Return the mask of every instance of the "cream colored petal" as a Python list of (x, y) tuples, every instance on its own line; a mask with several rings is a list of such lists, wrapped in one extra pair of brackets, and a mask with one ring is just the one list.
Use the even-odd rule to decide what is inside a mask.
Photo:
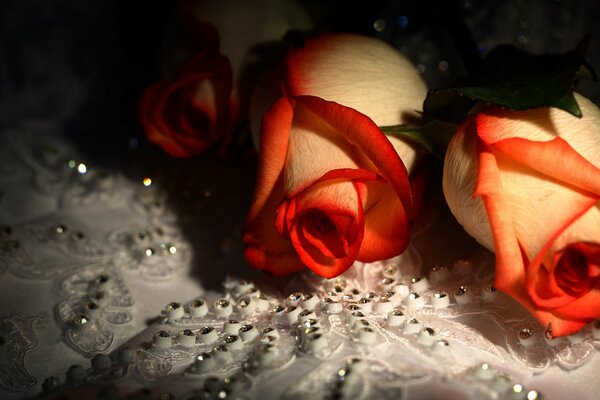
[(354, 169), (359, 168), (357, 162), (361, 158), (355, 154), (356, 149), (329, 125), (304, 107), (297, 105), (295, 111), (288, 147), (287, 157), (285, 165), (284, 179), (285, 193), (289, 196), (294, 195), (328, 172), (335, 169), (349, 168)]
[(464, 124), (453, 138), (448, 148), (444, 164), (443, 181), (443, 190), (448, 206), (457, 220), (469, 234), (485, 247), (494, 252), (493, 238), (486, 211), (481, 197), (473, 197), (477, 176), (476, 135), (467, 134)]

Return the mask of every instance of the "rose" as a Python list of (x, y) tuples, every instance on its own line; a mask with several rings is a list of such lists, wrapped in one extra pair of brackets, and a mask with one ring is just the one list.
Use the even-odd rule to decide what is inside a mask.
[(260, 137), (259, 160), (254, 200), (248, 215), (243, 238), (246, 245), (245, 255), (250, 265), (276, 275), (281, 275), (308, 267), (321, 276), (331, 278), (345, 271), (357, 260), (367, 262), (393, 257), (401, 253), (408, 245), (410, 225), (415, 213), (409, 178), (415, 167), (416, 154), (413, 148), (401, 140), (385, 136), (377, 126), (401, 124), (422, 105), (426, 92), (425, 86), (413, 66), (395, 49), (377, 39), (347, 34), (331, 34), (310, 38), (286, 55), (282, 75), (285, 92), (264, 115)]
[(588, 100), (575, 94), (584, 116), (579, 119), (559, 109), (543, 108), (524, 111), (511, 111), (489, 106), (464, 122), (450, 143), (445, 160), (443, 186), (448, 205), (457, 219), (474, 238), (496, 254), (495, 285), (525, 306), (555, 337), (573, 333), (600, 315), (600, 110)]
[[(166, 75), (172, 75), (171, 71), (179, 69), (172, 79), (162, 80), (151, 85), (143, 93), (139, 106), (140, 121), (149, 140), (159, 145), (172, 156), (183, 157), (195, 155), (204, 151), (219, 139), (223, 139), (221, 150), (225, 150), (231, 139), (232, 132), (241, 121), (246, 108), (250, 82), (254, 80), (253, 72), (259, 63), (270, 56), (264, 49), (271, 50), (271, 44), (277, 42), (291, 29), (308, 29), (310, 25), (309, 18), (303, 9), (293, 0), (280, 1), (270, 0), (252, 1), (191, 0), (179, 2), (181, 20), (177, 24), (184, 26), (183, 30), (172, 29), (166, 39), (166, 52), (163, 62)], [(175, 67), (188, 59), (181, 68)]]

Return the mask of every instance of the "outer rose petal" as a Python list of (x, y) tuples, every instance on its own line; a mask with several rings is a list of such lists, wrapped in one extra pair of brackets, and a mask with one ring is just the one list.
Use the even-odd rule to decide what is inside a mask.
[[(416, 111), (421, 110), (427, 89), (415, 67), (404, 56), (387, 44), (377, 39), (351, 34), (330, 34), (307, 38), (302, 46), (288, 53), (285, 60), (285, 82), (288, 93), (294, 96), (309, 95), (335, 102), (356, 110), (372, 119), (377, 126), (399, 125), (407, 122), (416, 116)], [(415, 163), (417, 155), (414, 148), (399, 139), (389, 138), (394, 143), (397, 152), (409, 171)]]
[(252, 267), (267, 271), (274, 275), (282, 275), (305, 268), (290, 242), (282, 237), (275, 227), (276, 210), (284, 199), (283, 192), (283, 169), (293, 114), (293, 101), (286, 97), (282, 97), (264, 117), (261, 141), (261, 154), (269, 154), (269, 157), (261, 157), (259, 161), (254, 197), (245, 225), (243, 239), (246, 245), (245, 256)]
[[(142, 125), (149, 140), (159, 145), (172, 156), (185, 157), (197, 154), (205, 150), (222, 135), (224, 135), (224, 145), (228, 144), (231, 134), (231, 128), (229, 124), (230, 98), (232, 83), (232, 75), (230, 63), (224, 56), (217, 54), (202, 53), (190, 60), (181, 70), (186, 72), (172, 82), (159, 82), (151, 86), (143, 93), (138, 109)], [(210, 88), (199, 92), (196, 88)]]

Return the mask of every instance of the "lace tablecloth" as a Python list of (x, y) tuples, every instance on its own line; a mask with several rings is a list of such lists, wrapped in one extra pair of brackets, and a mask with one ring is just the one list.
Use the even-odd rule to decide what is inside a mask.
[[(467, 237), (435, 196), (428, 204), (409, 250), (397, 258), (368, 265), (356, 265), (338, 279), (323, 280), (308, 272), (276, 281), (250, 271), (241, 257), (240, 226), (251, 189), (251, 160), (239, 160), (238, 165), (217, 163), (208, 155), (193, 162), (194, 178), (189, 187), (181, 188), (182, 172), (193, 165), (161, 164), (162, 177), (146, 164), (126, 174), (90, 164), (59, 135), (48, 134), (49, 126), (33, 124), (2, 131), (0, 296), (2, 302), (0, 383), (3, 398), (21, 398), (39, 394), (94, 392), (124, 396), (144, 390), (184, 398), (209, 394), (209, 398), (392, 398), (533, 398), (560, 399), (569, 396), (592, 399), (599, 386), (595, 377), (600, 361), (600, 324), (592, 324), (575, 336), (548, 340), (542, 327), (516, 303), (492, 287), (493, 257)], [(184, 201), (186, 196), (199, 196), (194, 204)]]
[[(438, 190), (429, 198), (410, 249), (398, 258), (368, 265), (356, 265), (337, 280), (321, 280), (308, 272), (284, 279), (273, 280), (249, 269), (242, 257), (241, 228), (250, 200), (256, 163), (251, 148), (238, 146), (228, 160), (217, 160), (212, 153), (190, 160), (169, 159), (143, 140), (134, 110), (140, 91), (154, 77), (162, 14), (144, 2), (50, 2), (32, 0), (6, 3), (0, 15), (2, 38), (0, 129), (0, 399), (11, 399), (96, 393), (98, 398), (254, 398), (535, 399), (595, 399), (600, 389), (600, 324), (591, 324), (574, 337), (547, 340), (544, 330), (519, 305), (492, 287), (493, 257), (466, 235), (449, 214)], [(521, 1), (485, 6), (479, 1), (457, 2), (482, 51), (506, 41), (532, 51), (566, 51), (586, 33), (597, 33), (599, 9), (595, 1), (552, 2)], [(338, 29), (368, 30), (359, 23), (370, 17), (369, 33), (390, 41), (411, 58), (432, 88), (452, 85), (464, 72), (452, 43), (439, 27), (450, 15), (438, 15), (423, 2), (387, 3), (382, 7), (350, 8), (349, 22), (333, 11), (347, 2), (332, 2), (321, 10)], [(584, 93), (598, 103), (597, 87), (583, 86)], [(590, 52), (590, 62), (598, 68), (598, 52)], [(598, 48), (598, 36), (591, 36), (590, 49)]]

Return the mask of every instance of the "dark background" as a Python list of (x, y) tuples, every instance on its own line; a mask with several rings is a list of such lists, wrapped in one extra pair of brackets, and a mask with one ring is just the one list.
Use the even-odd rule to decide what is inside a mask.
[[(135, 110), (140, 93), (146, 85), (159, 78), (158, 60), (161, 38), (175, 7), (175, 1), (104, 0), (98, 1), (57, 0), (3, 0), (0, 4), (0, 126), (10, 126), (28, 120), (45, 120), (58, 124), (82, 149), (92, 153), (126, 151), (129, 140), (134, 136), (144, 145)], [(562, 52), (574, 48), (584, 35), (591, 34), (589, 61), (600, 70), (599, 50), (600, 46), (600, 2), (593, 0), (584, 1), (528, 0), (495, 1), (473, 0), (342, 1), (300, 0), (312, 13), (318, 29), (356, 32), (381, 37), (401, 50), (424, 71), (423, 75), (431, 88), (450, 86), (464, 78), (469, 66), (469, 60), (477, 51), (484, 52), (501, 43), (510, 43), (533, 52)], [(600, 98), (597, 84), (581, 88), (587, 96), (598, 102)], [(380, 32), (374, 28), (374, 22), (379, 20), (379, 30), (382, 22), (386, 25)]]

